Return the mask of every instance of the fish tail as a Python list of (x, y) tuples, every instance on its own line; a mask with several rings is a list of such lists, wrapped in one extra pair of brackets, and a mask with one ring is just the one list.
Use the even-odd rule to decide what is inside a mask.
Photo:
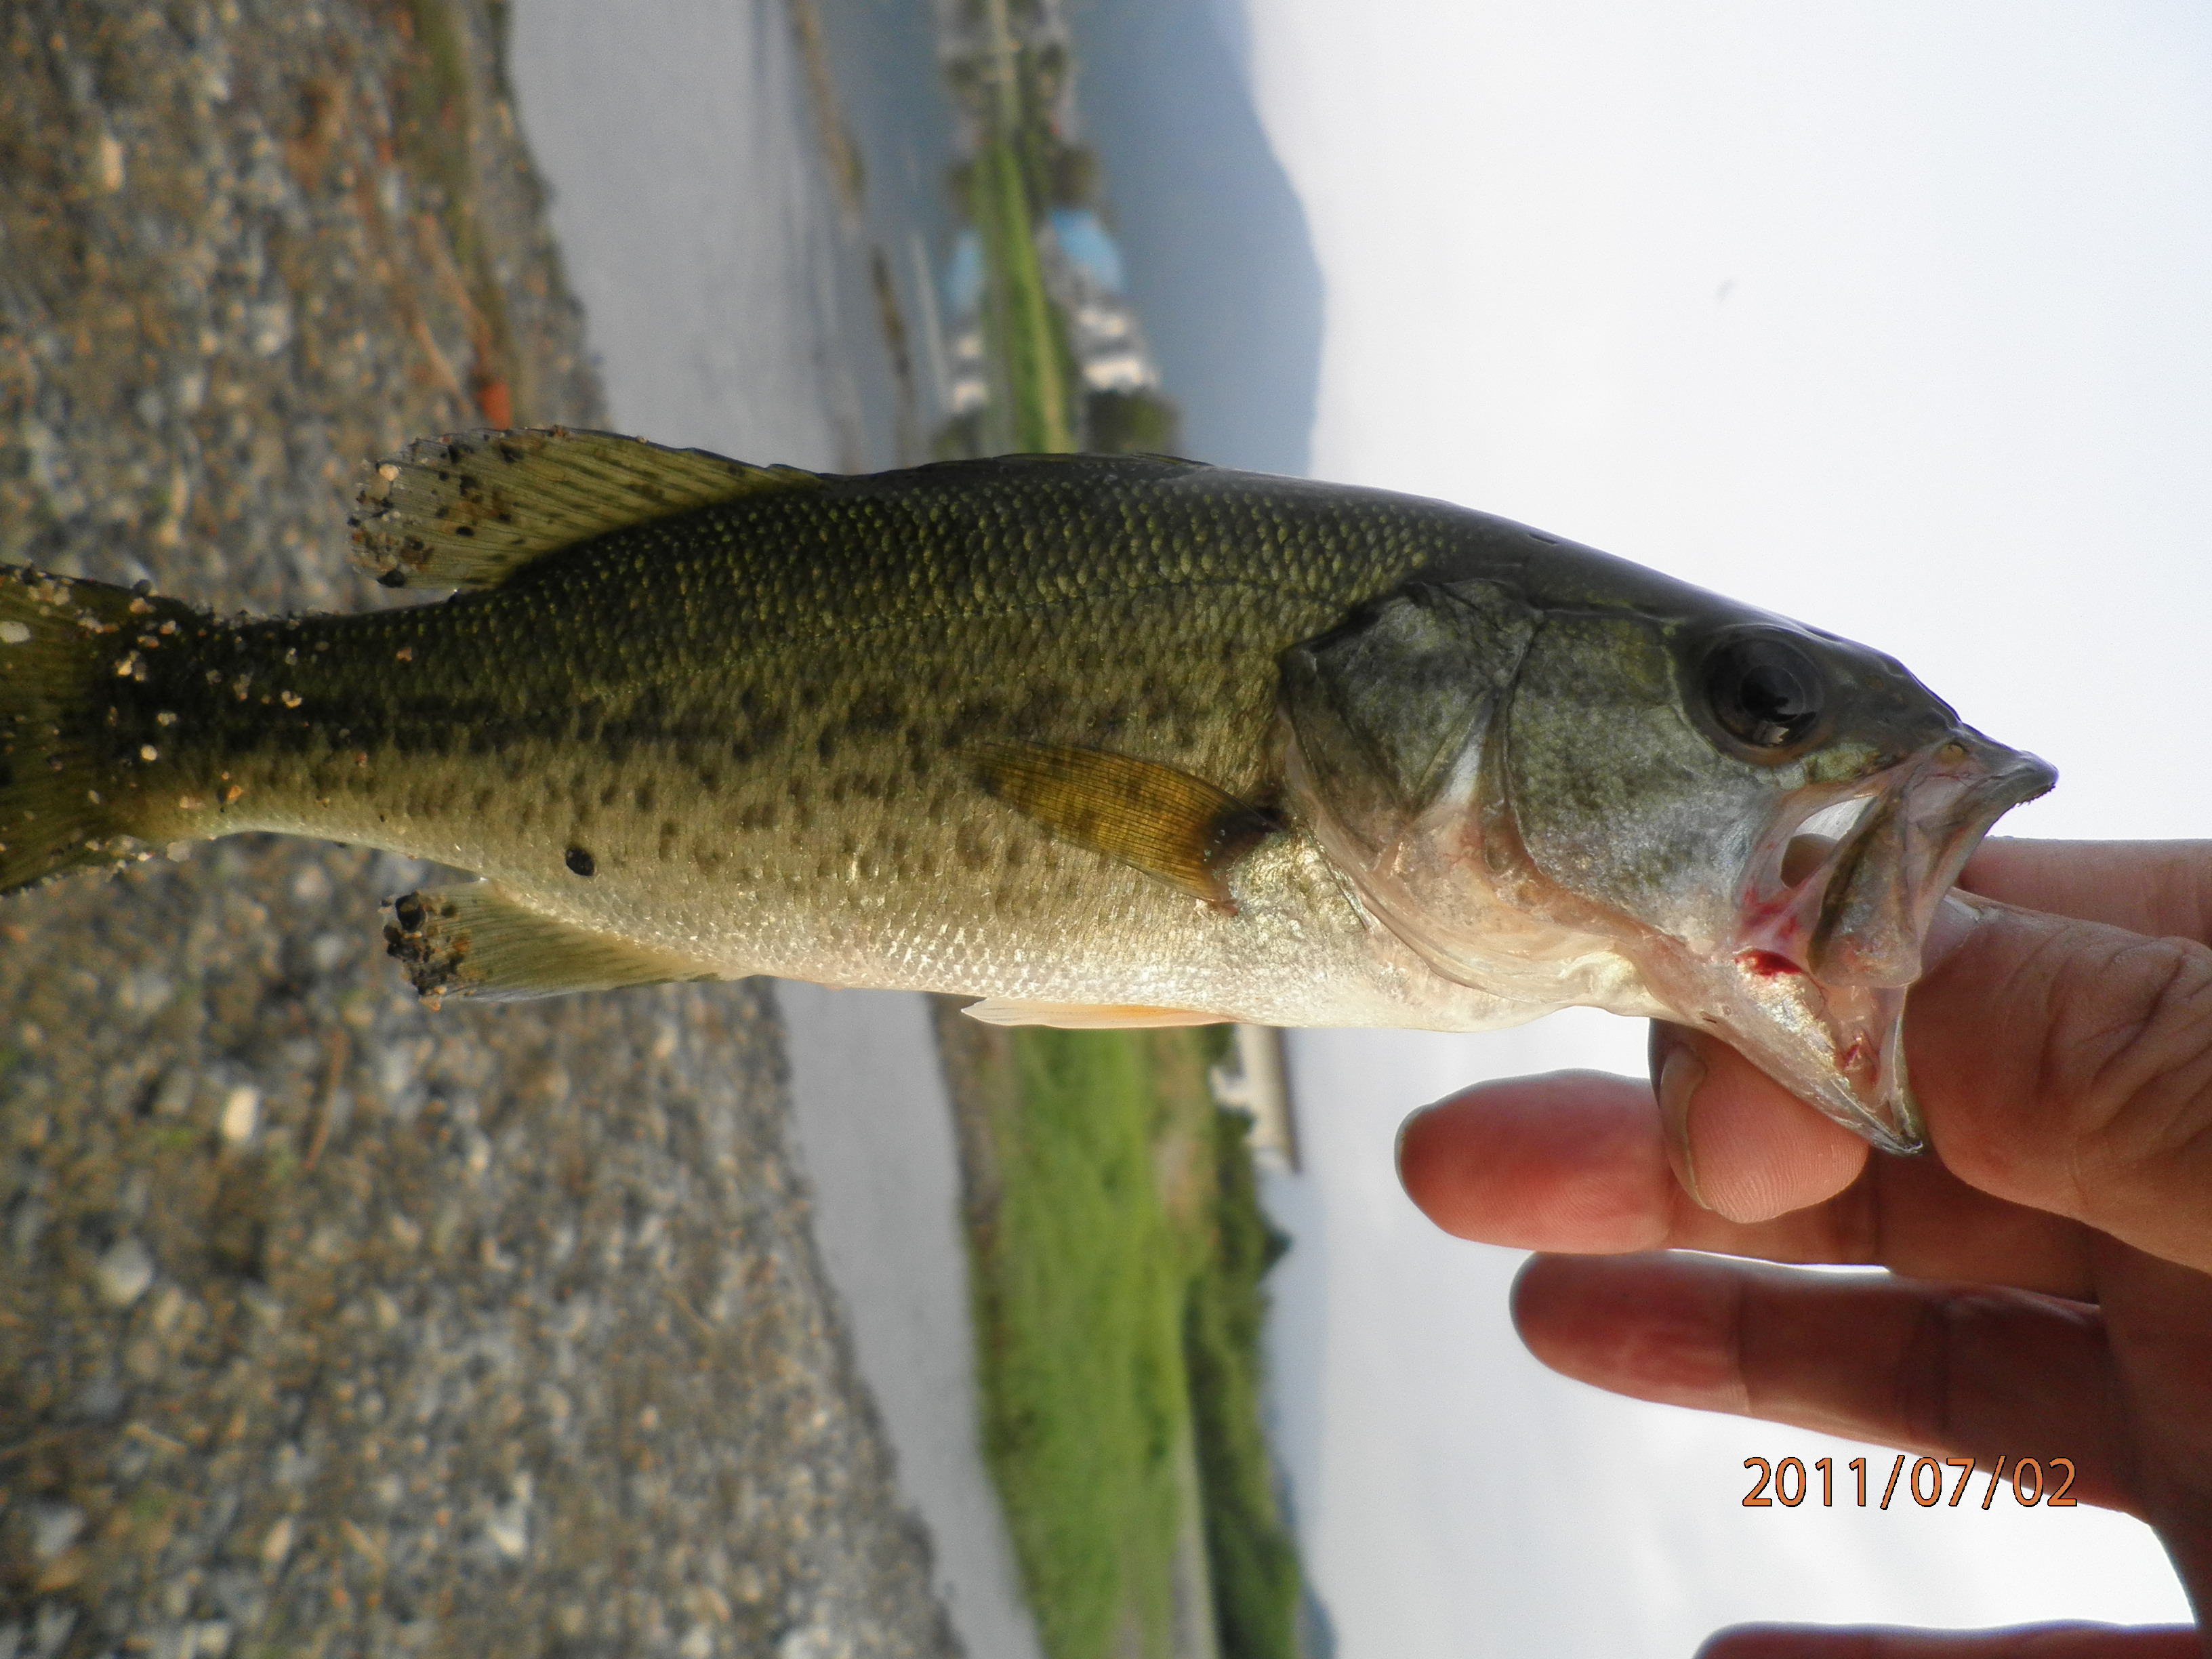
[(27, 887), (73, 869), (118, 863), (143, 854), (137, 832), (149, 826), (146, 800), (126, 776), (113, 720), (118, 678), (142, 678), (140, 642), (167, 622), (199, 615), (173, 600), (151, 599), (142, 590), (0, 565), (0, 894)]

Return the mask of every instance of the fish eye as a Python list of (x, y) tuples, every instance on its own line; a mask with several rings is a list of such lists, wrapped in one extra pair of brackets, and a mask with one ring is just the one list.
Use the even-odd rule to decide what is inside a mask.
[(1782, 635), (1764, 633), (1733, 635), (1718, 643), (1705, 658), (1701, 674), (1703, 692), (1713, 718), (1724, 732), (1752, 750), (1765, 751), (1786, 750), (1802, 743), (1819, 723), (1826, 699), (1826, 684), (1820, 666), (1808, 654)]

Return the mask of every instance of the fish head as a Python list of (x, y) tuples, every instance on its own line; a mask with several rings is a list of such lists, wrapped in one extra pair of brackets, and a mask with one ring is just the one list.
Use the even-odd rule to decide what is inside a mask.
[(1330, 636), (1285, 660), (1285, 708), (1296, 737), (1292, 784), (1334, 860), (1348, 870), (1367, 908), (1450, 978), (1542, 1006), (1580, 1002), (1674, 1019), (1719, 1034), (1793, 1092), (1885, 1150), (1917, 1151), (1923, 1139), (1902, 1058), (1902, 1010), (1935, 910), (1996, 818), (2056, 781), (2048, 764), (1986, 738), (1890, 656), (1591, 554), (1565, 594), (1489, 581), (1451, 582), (1376, 610), (1350, 641)]

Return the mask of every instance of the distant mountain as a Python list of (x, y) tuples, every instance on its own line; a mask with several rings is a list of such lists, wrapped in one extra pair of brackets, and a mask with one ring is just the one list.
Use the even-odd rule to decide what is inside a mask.
[(1308, 470), (1320, 361), (1323, 284), (1302, 207), (1261, 127), (1245, 72), (1241, 13), (1231, 0), (1080, 0), (1072, 8), (1082, 135), (1104, 164), (1104, 192), (1127, 260), (1129, 290), (1160, 365), (1164, 392), (1183, 410), (1182, 449), (1196, 459), (1295, 474)]

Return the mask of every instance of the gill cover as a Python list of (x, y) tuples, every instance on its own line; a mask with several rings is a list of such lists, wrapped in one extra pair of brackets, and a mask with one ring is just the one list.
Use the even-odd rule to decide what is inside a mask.
[(1520, 1019), (1583, 1003), (1639, 1015), (1665, 1012), (1640, 991), (1633, 966), (1614, 947), (1598, 914), (1583, 919), (1528, 903), (1510, 851), (1510, 826), (1495, 835), (1504, 728), (1526, 659), (1544, 618), (1509, 586), (1480, 579), (1412, 583), (1355, 613), (1334, 631), (1286, 652), (1282, 664), (1288, 789), (1334, 863), (1348, 875), (1364, 906), (1443, 976), (1510, 1000)]
[(1935, 908), (1975, 845), (2002, 811), (2051, 787), (2051, 768), (1976, 733), (1891, 658), (1564, 544), (1511, 580), (1413, 582), (1283, 659), (1291, 794), (1369, 910), (1445, 976), (1511, 1000), (1529, 1017), (1571, 1003), (1673, 1018), (1722, 1034), (1785, 1086), (1881, 1147), (1917, 1151), (1922, 1137), (1902, 1059), (1902, 1008)]
[(1288, 651), (1283, 663), (1285, 702), (1316, 785), (1326, 792), (1338, 817), (1364, 845), (1393, 838), (1406, 818), (1420, 817), (1451, 783), (1511, 685), (1537, 623), (1536, 613), (1509, 591), (1486, 581), (1413, 583), (1356, 613), (1332, 633)]

